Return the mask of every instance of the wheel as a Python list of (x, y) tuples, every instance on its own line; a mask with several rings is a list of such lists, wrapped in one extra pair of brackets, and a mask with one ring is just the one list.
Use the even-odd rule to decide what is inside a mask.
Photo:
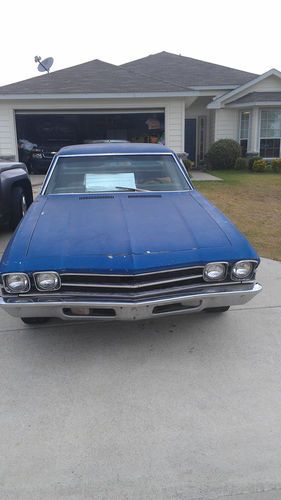
[(21, 319), (24, 323), (29, 325), (36, 324), (42, 324), (48, 322), (49, 318), (47, 317), (23, 317), (25, 318), (21, 318)]
[(229, 310), (230, 306), (226, 306), (222, 307), (218, 307), (210, 308), (205, 309), (205, 312), (212, 313), (221, 313), (225, 312)]
[(11, 214), (10, 225), (12, 229), (15, 229), (18, 224), (24, 215), (27, 209), (27, 203), (25, 194), (24, 190), (21, 186), (17, 186), (12, 189), (11, 198)]

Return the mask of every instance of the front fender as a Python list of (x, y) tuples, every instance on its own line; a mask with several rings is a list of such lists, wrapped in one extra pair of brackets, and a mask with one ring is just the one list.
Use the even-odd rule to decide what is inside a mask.
[(32, 187), (29, 178), (25, 169), (21, 167), (17, 167), (19, 168), (8, 169), (1, 172), (0, 177), (0, 219), (4, 222), (9, 222), (12, 209), (12, 189), (16, 186), (23, 186), (26, 192), (27, 196), (27, 202), (29, 206), (33, 200)]

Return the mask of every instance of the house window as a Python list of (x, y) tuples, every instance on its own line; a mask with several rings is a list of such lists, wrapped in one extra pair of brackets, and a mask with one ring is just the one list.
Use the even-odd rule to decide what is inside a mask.
[(241, 152), (242, 156), (245, 156), (247, 152), (248, 148), (249, 131), (250, 119), (250, 112), (248, 111), (243, 111), (242, 113), (241, 111), (240, 122), (240, 140)]
[(261, 115), (260, 140), (260, 156), (267, 158), (275, 158), (280, 156), (281, 129), (281, 108), (276, 110), (262, 110)]

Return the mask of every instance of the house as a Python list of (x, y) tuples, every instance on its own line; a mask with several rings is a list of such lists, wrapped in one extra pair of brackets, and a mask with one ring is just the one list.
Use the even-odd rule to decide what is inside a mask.
[(97, 60), (0, 87), (0, 157), (18, 159), (18, 140), (24, 139), (37, 144), (47, 141), (55, 149), (61, 145), (103, 139), (120, 139), (138, 142), (161, 141), (178, 152), (188, 152), (190, 158), (198, 164), (202, 161), (211, 143), (222, 138), (231, 138), (240, 142), (244, 153), (258, 153), (267, 158), (280, 157), (281, 123), (281, 73), (275, 69), (259, 75), (165, 52), (163, 52), (118, 66)]

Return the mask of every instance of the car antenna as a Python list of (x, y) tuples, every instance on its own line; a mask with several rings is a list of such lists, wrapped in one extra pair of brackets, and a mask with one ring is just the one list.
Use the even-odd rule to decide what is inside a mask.
[(45, 71), (49, 74), (50, 69), (54, 62), (54, 59), (51, 57), (49, 57), (41, 61), (42, 58), (39, 56), (35, 56), (33, 60), (37, 63), (39, 63), (37, 67), (37, 68), (39, 72), (43, 72)]

